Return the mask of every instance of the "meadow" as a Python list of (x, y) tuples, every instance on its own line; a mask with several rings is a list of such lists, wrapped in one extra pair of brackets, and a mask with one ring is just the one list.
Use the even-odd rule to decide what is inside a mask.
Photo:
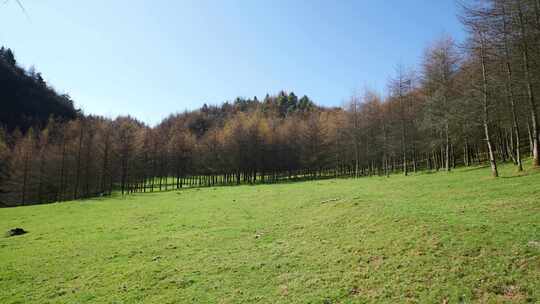
[(494, 180), (486, 167), (462, 168), (449, 173), (419, 173), (406, 177), (399, 175), (353, 179), (337, 179), (268, 185), (219, 187), (130, 195), (7, 209), (0, 209), (0, 233), (19, 226), (29, 232), (23, 236), (0, 237), (0, 303), (350, 303), (538, 303), (540, 299), (540, 171), (530, 170), (518, 174), (512, 165), (502, 165), (500, 178)]

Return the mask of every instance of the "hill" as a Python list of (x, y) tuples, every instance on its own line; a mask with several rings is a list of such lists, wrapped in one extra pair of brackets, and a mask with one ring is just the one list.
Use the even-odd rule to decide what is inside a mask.
[(490, 168), (478, 167), (456, 170), (451, 173), (419, 173), (406, 178), (401, 176), (323, 180), (288, 184), (208, 188), (105, 198), (46, 205), (0, 209), (0, 232), (20, 226), (30, 232), (21, 236), (0, 239), (0, 303), (327, 303), (397, 303), (410, 302), (433, 303), (531, 303), (540, 301), (540, 215), (539, 171), (516, 174), (512, 165), (503, 165), (500, 179), (488, 178)]
[(2, 47), (0, 50), (0, 99), (2, 102), (2, 111), (0, 111), (0, 127), (4, 127), (11, 131), (18, 127), (24, 131), (31, 127), (44, 127), (51, 116), (60, 119), (73, 119), (78, 115), (79, 111), (74, 108), (74, 104), (69, 95), (58, 93), (46, 83), (41, 74), (32, 68), (27, 71), (18, 66), (13, 52), (9, 49)]

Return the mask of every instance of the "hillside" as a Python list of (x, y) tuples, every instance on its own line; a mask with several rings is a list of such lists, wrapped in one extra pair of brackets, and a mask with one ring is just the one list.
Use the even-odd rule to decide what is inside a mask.
[(2, 108), (0, 112), (0, 127), (5, 127), (9, 131), (19, 128), (24, 131), (31, 127), (43, 128), (46, 125), (50, 117), (66, 120), (73, 119), (77, 116), (79, 111), (74, 108), (73, 100), (67, 95), (58, 93), (46, 83), (41, 73), (37, 72), (32, 68), (27, 71), (18, 65), (12, 50), (0, 47), (0, 97)]
[(21, 227), (29, 231), (26, 235), (0, 239), (0, 303), (401, 303), (406, 302), (439, 303), (477, 302), (486, 303), (531, 303), (540, 301), (540, 204), (540, 172), (531, 170), (517, 175), (510, 164), (500, 167), (501, 179), (488, 178), (490, 168), (478, 167), (456, 170), (451, 173), (416, 174), (406, 178), (401, 176), (343, 179), (271, 185), (206, 188), (106, 198), (47, 205), (0, 209), (0, 231)]

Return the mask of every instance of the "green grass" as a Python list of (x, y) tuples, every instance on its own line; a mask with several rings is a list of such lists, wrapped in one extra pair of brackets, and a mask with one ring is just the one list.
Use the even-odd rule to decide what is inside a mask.
[(0, 232), (20, 226), (30, 232), (24, 236), (0, 237), (0, 303), (401, 303), (405, 302), (436, 303), (523, 303), (540, 301), (540, 172), (514, 173), (511, 165), (501, 167), (501, 179), (491, 179), (487, 168), (460, 169), (450, 173), (423, 174), (407, 177), (400, 176), (318, 181), (286, 184), (211, 188), (147, 194), (0, 210)]

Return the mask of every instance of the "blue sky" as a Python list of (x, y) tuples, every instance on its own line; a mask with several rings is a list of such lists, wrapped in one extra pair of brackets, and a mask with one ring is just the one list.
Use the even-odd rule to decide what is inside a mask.
[(200, 107), (203, 103), (216, 104), (237, 97), (263, 96), (284, 89), (301, 95), (306, 94), (322, 105), (341, 105), (350, 95), (367, 87), (383, 91), (397, 64), (412, 66), (417, 65), (427, 45), (442, 34), (449, 34), (460, 40), (464, 34), (456, 17), (457, 7), (455, 0), (358, 0), (354, 1), (284, 0), (91, 0), (22, 0), (30, 17), (26, 18), (14, 0), (4, 4), (0, 1), (0, 44), (13, 48), (22, 66), (34, 65), (59, 92), (68, 92), (85, 112), (110, 116), (130, 114), (153, 125), (171, 113)]

